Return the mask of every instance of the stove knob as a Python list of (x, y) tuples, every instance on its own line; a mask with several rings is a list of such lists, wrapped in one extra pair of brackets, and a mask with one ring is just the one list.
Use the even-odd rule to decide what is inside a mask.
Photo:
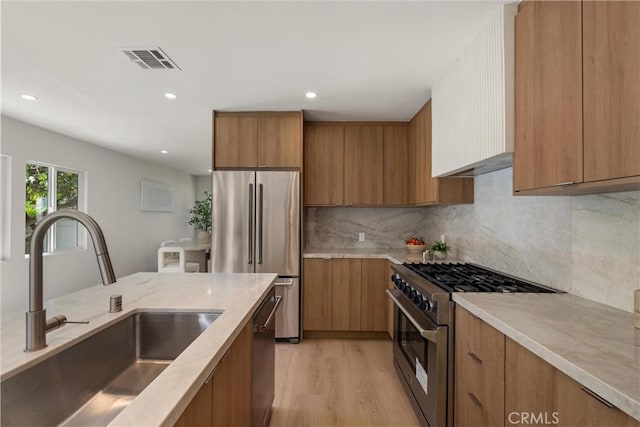
[(411, 298), (413, 290), (411, 286), (405, 283), (404, 293)]
[(419, 305), (419, 307), (421, 310), (428, 311), (427, 308), (427, 304), (429, 303), (427, 299), (423, 298)]
[(424, 302), (424, 308), (422, 308), (423, 310), (429, 312), (427, 311), (432, 311), (434, 307), (434, 306), (431, 300), (425, 299)]
[(414, 302), (419, 305), (421, 304), (424, 298), (423, 297), (421, 294), (417, 294), (414, 298)]

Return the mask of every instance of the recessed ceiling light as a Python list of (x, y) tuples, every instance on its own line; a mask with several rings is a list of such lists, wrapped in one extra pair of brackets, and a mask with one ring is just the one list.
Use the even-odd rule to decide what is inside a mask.
[(26, 100), (33, 101), (37, 100), (38, 98), (35, 96), (27, 94), (22, 94), (21, 97)]
[(167, 99), (171, 99), (172, 100), (177, 98), (177, 95), (176, 95), (172, 93), (165, 93), (164, 95)]
[(316, 98), (317, 97), (317, 93), (313, 92), (306, 92), (305, 96), (310, 99)]
[(163, 154), (168, 154), (168, 151), (166, 150), (161, 150), (160, 152)]
[(214, 171), (211, 169), (209, 169), (208, 172), (211, 173)]

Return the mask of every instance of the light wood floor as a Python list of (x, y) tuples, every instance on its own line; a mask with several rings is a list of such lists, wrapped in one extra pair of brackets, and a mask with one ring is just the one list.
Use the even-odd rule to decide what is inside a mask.
[(275, 397), (270, 427), (294, 426), (420, 426), (397, 376), (392, 359), (392, 344), (390, 340), (307, 339), (298, 344), (276, 343)]

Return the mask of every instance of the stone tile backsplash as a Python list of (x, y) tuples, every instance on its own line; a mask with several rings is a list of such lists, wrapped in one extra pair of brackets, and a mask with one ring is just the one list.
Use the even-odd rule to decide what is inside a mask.
[[(305, 233), (306, 247), (321, 248), (403, 248), (405, 240), (412, 236), (420, 236), (424, 231), (426, 208), (377, 208), (337, 207), (318, 207), (316, 208), (306, 208), (305, 213), (306, 228)], [(358, 242), (358, 232), (365, 232), (365, 242)]]
[[(512, 168), (475, 177), (475, 201), (473, 205), (412, 208), (358, 208), (330, 207), (306, 208), (305, 246), (319, 248), (404, 248), (404, 240), (410, 236), (423, 237), (429, 244), (444, 234), (452, 247), (451, 258), (476, 263), (531, 280), (627, 311), (633, 311), (633, 292), (640, 287), (640, 192), (629, 192), (579, 196), (512, 196)], [(365, 232), (366, 242), (358, 242), (358, 232)]]
[(640, 287), (640, 192), (629, 192), (579, 196), (512, 196), (512, 168), (475, 177), (475, 201), (473, 205), (429, 208), (427, 213), (424, 234), (428, 240), (434, 240), (442, 233), (446, 234), (454, 256), (469, 262), (474, 262), (560, 289), (596, 301), (628, 311), (633, 310), (633, 291)]

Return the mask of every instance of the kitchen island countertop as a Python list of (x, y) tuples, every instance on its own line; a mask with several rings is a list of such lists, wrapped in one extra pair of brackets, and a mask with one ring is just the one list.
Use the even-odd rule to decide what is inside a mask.
[(511, 294), (489, 293), (454, 293), (452, 300), (562, 372), (608, 401), (640, 422), (640, 330), (633, 328), (633, 314), (570, 294)]
[[(70, 320), (90, 321), (88, 325), (70, 324), (46, 334), (48, 347), (40, 351), (24, 353), (25, 319), (24, 312), (3, 313), (1, 333), (1, 351), (0, 378), (4, 380), (86, 338), (135, 312), (144, 310), (167, 311), (223, 310), (222, 314), (108, 425), (113, 426), (148, 426), (173, 425), (202, 385), (273, 285), (276, 274), (172, 273), (138, 273), (118, 279), (116, 284), (106, 286), (94, 286), (44, 302), (48, 317), (63, 314)], [(123, 311), (118, 313), (108, 313), (110, 295), (121, 294), (123, 298)]]

